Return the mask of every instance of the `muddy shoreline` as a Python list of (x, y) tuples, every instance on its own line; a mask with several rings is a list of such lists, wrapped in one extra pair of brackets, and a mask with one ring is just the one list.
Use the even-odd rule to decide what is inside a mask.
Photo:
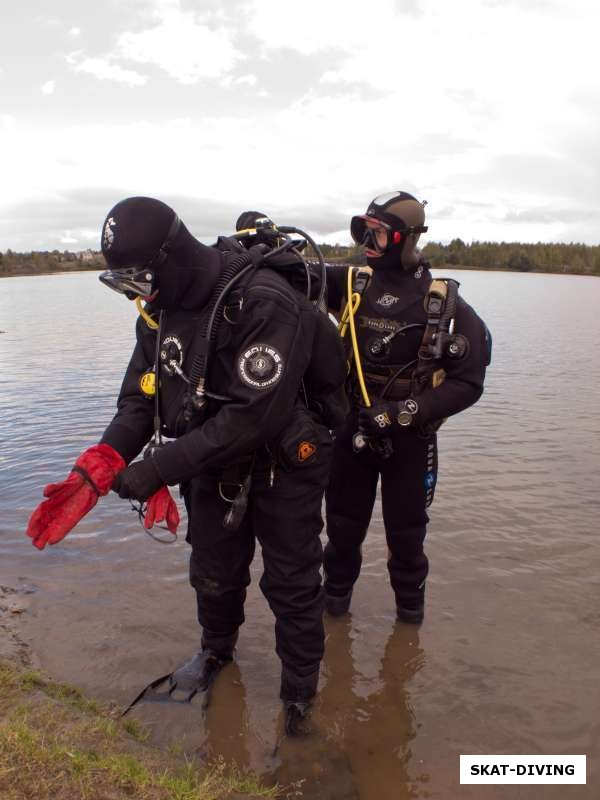
[(20, 579), (13, 582), (0, 584), (0, 659), (4, 659), (19, 667), (33, 667), (35, 660), (31, 644), (26, 638), (23, 625), (24, 617), (30, 609), (36, 589)]

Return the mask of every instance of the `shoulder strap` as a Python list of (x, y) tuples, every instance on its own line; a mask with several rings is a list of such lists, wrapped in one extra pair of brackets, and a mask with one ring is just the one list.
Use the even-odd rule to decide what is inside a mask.
[(432, 279), (424, 301), (424, 306), (427, 316), (427, 321), (418, 354), (418, 361), (412, 376), (413, 384), (413, 391), (419, 392), (426, 386), (437, 369), (436, 362), (441, 359), (448, 344), (450, 326), (456, 312), (459, 282), (449, 278)]

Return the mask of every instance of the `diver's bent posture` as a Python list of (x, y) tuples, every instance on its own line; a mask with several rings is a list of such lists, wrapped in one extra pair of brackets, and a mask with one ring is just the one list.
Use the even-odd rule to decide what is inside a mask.
[[(491, 339), (484, 323), (456, 293), (457, 283), (449, 280), (434, 281), (416, 246), (421, 232), (426, 231), (424, 205), (406, 192), (392, 192), (372, 200), (365, 215), (353, 217), (350, 232), (357, 243), (364, 246), (373, 277), (362, 295), (355, 319), (359, 359), (352, 355), (349, 390), (352, 409), (345, 423), (336, 433), (331, 479), (326, 496), (327, 536), (324, 561), (325, 569), (326, 609), (333, 615), (345, 613), (350, 605), (352, 590), (361, 570), (361, 545), (367, 533), (380, 476), (382, 508), (389, 554), (388, 567), (399, 619), (419, 624), (424, 616), (425, 582), (429, 565), (423, 547), (428, 519), (426, 508), (432, 503), (437, 476), (436, 430), (444, 419), (474, 404), (480, 396), (491, 351)], [(331, 268), (327, 272), (329, 306), (338, 311), (347, 297), (348, 268)], [(356, 368), (362, 366), (364, 388)]]
[[(59, 541), (111, 486), (122, 497), (148, 502), (153, 515), (175, 528), (176, 509), (164, 485), (180, 484), (188, 513), (188, 540), (192, 546), (190, 581), (196, 592), (198, 617), (202, 630), (202, 651), (171, 676), (171, 685), (190, 693), (207, 688), (215, 674), (232, 656), (241, 623), (256, 538), (261, 543), (264, 567), (260, 585), (276, 618), (276, 649), (282, 663), (281, 695), (290, 716), (302, 716), (316, 689), (323, 646), (321, 567), (321, 504), (333, 452), (329, 429), (340, 420), (329, 400), (343, 391), (345, 364), (339, 337), (331, 323), (274, 270), (260, 264), (263, 254), (223, 252), (197, 242), (169, 207), (157, 200), (138, 197), (119, 202), (108, 214), (102, 231), (102, 250), (110, 269), (101, 276), (103, 282), (132, 299), (148, 301), (136, 325), (137, 342), (122, 384), (117, 413), (97, 444), (79, 458), (68, 480), (45, 492), (47, 499), (32, 515), (28, 532), (38, 547)], [(151, 440), (141, 461), (130, 463)]]

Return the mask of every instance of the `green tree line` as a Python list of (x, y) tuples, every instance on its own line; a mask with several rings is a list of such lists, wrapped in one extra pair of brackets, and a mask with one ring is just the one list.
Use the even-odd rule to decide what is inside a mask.
[[(454, 268), (502, 270), (600, 275), (600, 245), (589, 245), (570, 243), (543, 243), (527, 244), (512, 242), (473, 242), (468, 244), (457, 238), (446, 244), (430, 242), (422, 250), (424, 257), (436, 268), (450, 267)], [(89, 250), (77, 253), (66, 251), (39, 251), (18, 253), (8, 250), (0, 255), (0, 276), (28, 275), (79, 270), (97, 270), (106, 268), (101, 252)], [(320, 247), (326, 260), (332, 262), (359, 264), (364, 263), (364, 254), (361, 247), (356, 246), (322, 244)]]
[[(600, 245), (589, 245), (570, 243), (543, 243), (527, 244), (515, 242), (473, 242), (468, 244), (457, 238), (446, 244), (430, 242), (422, 250), (424, 257), (430, 262), (432, 267), (446, 267), (476, 269), (505, 270), (600, 275)], [(364, 256), (360, 247), (337, 245), (321, 245), (324, 257), (332, 262), (364, 263)]]
[(0, 252), (0, 277), (22, 275), (44, 274), (58, 272), (85, 270), (96, 270), (106, 268), (102, 253), (89, 250), (77, 253), (66, 251), (61, 252), (57, 250), (49, 251), (37, 251), (18, 253), (8, 249), (5, 253)]

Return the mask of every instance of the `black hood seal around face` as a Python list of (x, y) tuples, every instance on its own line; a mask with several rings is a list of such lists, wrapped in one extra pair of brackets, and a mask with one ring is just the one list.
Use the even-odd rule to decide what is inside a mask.
[(163, 263), (156, 269), (156, 286), (159, 292), (152, 305), (163, 310), (193, 310), (202, 309), (207, 303), (222, 270), (224, 261), (222, 253), (199, 242), (187, 229), (182, 222), (178, 231), (171, 243), (170, 248)]

